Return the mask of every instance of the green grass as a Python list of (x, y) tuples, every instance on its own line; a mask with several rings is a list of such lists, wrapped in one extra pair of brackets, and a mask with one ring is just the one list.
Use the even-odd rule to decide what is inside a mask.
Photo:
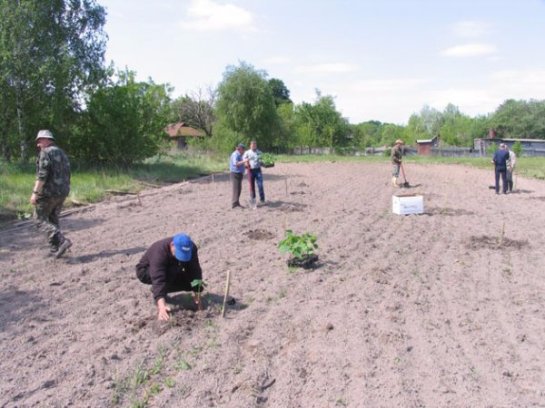
[[(112, 191), (121, 192), (137, 192), (149, 186), (149, 184), (160, 185), (182, 181), (202, 175), (226, 170), (228, 158), (212, 156), (203, 154), (188, 154), (178, 153), (157, 156), (135, 165), (127, 169), (115, 168), (92, 169), (86, 168), (73, 164), (72, 169), (71, 192), (66, 202), (66, 207), (76, 204), (86, 204), (101, 201)], [(33, 165), (20, 165), (8, 164), (0, 162), (0, 222), (17, 218), (21, 219), (30, 217), (34, 208), (30, 205), (29, 200), (35, 179), (35, 171)]]

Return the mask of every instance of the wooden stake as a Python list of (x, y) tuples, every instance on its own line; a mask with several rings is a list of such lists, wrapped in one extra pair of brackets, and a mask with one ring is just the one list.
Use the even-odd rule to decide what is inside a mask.
[(285, 192), (287, 198), (288, 195), (288, 187), (287, 176), (285, 179)]
[(230, 287), (230, 270), (228, 270), (227, 273), (226, 284), (224, 297), (221, 314), (222, 317), (225, 317), (226, 305)]

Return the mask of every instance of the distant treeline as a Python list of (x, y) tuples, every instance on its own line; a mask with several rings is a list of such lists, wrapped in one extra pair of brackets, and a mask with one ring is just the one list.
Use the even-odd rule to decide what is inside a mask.
[(389, 145), (399, 137), (409, 143), (439, 135), (443, 144), (455, 146), (472, 146), (473, 139), (485, 136), (490, 128), (495, 129), (499, 138), (545, 138), (545, 101), (507, 100), (491, 114), (472, 118), (450, 103), (442, 111), (426, 106), (409, 118), (406, 125), (369, 121), (357, 124), (350, 124), (336, 108), (333, 97), (316, 92), (315, 101), (295, 104), (290, 100), (290, 92), (282, 80), (275, 78), (245, 62), (226, 68), (223, 78), (217, 87), (205, 90), (201, 89), (173, 100), (171, 87), (167, 84), (155, 84), (151, 79), (146, 82), (136, 81), (134, 72), (127, 70), (120, 72), (105, 64), (104, 57), (107, 35), (103, 30), (107, 15), (105, 9), (96, 0), (78, 1), (60, 0), (53, 2), (30, 0), (22, 2), (0, 0), (0, 146), (0, 155), (4, 161), (27, 160), (34, 154), (34, 137), (39, 129), (50, 128), (72, 158), (83, 163), (129, 165), (154, 155), (169, 142), (164, 130), (168, 123), (182, 121), (205, 132), (206, 137), (191, 142), (203, 148), (224, 152), (231, 150), (237, 143), (256, 139), (262, 148), (286, 152), (296, 147), (362, 148)]

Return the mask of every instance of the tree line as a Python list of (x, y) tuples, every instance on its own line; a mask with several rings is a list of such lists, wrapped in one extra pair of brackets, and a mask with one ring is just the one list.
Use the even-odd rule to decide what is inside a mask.
[(290, 91), (281, 79), (268, 77), (268, 73), (244, 62), (226, 67), (222, 80), (215, 88), (201, 89), (177, 98), (172, 98), (173, 89), (167, 84), (157, 84), (152, 81), (137, 81), (135, 73), (129, 70), (119, 71), (105, 64), (104, 58), (107, 36), (103, 29), (107, 16), (104, 8), (94, 0), (0, 0), (0, 153), (4, 161), (26, 160), (32, 155), (36, 131), (43, 128), (51, 129), (72, 157), (82, 163), (128, 165), (154, 155), (168, 142), (164, 129), (168, 123), (182, 121), (205, 132), (206, 137), (196, 142), (204, 148), (227, 152), (239, 142), (256, 139), (262, 148), (281, 152), (297, 147), (363, 148), (390, 145), (399, 137), (409, 143), (439, 135), (443, 144), (457, 146), (471, 146), (475, 138), (484, 137), (492, 127), (500, 137), (545, 139), (545, 100), (506, 100), (491, 114), (473, 117), (464, 114), (455, 106), (449, 103), (442, 111), (427, 106), (410, 116), (406, 125), (369, 121), (353, 125), (337, 110), (334, 97), (317, 91), (313, 101), (294, 104), (290, 98)]

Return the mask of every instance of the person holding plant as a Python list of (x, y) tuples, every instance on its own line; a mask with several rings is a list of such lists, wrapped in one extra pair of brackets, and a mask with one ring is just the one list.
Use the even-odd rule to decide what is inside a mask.
[(195, 304), (199, 306), (200, 297), (198, 296), (202, 289), (202, 285), (192, 285), (195, 280), (202, 281), (202, 272), (198, 257), (198, 251), (196, 246), (188, 235), (180, 232), (172, 237), (162, 239), (152, 244), (144, 254), (136, 267), (136, 276), (143, 283), (151, 286), (152, 293), (157, 306), (158, 320), (169, 320), (171, 310), (165, 301), (168, 293), (183, 291), (193, 291)]
[(243, 156), (245, 148), (244, 144), (240, 143), (233, 152), (230, 157), (230, 161), (229, 165), (230, 169), (230, 177), (232, 188), (232, 208), (241, 207), (240, 202), (240, 198), (242, 186), (242, 180), (244, 175), (245, 169), (245, 161), (243, 160)]
[(51, 254), (57, 258), (61, 257), (72, 245), (71, 241), (65, 237), (60, 228), (59, 217), (63, 204), (70, 191), (70, 180), (71, 176), (69, 159), (63, 150), (56, 146), (53, 134), (48, 130), (40, 130), (37, 135), (36, 142), (39, 152), (36, 164), (36, 178), (29, 202), (35, 206), (35, 216), (39, 228), (46, 232)]
[(250, 150), (246, 151), (243, 156), (244, 161), (246, 162), (246, 166), (248, 170), (248, 178), (250, 186), (250, 193), (251, 203), (255, 205), (256, 197), (255, 185), (257, 181), (257, 183), (259, 194), (261, 204), (265, 202), (265, 196), (263, 184), (263, 178), (261, 168), (261, 156), (262, 152), (257, 149), (257, 143), (254, 139), (250, 144)]
[(392, 171), (392, 185), (395, 187), (399, 187), (399, 184), (397, 182), (399, 175), (401, 165), (402, 161), (402, 145), (405, 143), (401, 139), (395, 140), (394, 146), (391, 151)]
[(507, 146), (506, 145), (506, 150), (507, 150), (509, 154), (509, 158), (507, 164), (507, 169), (506, 176), (508, 192), (512, 194), (513, 188), (513, 173), (515, 168), (516, 162), (516, 155), (514, 151)]

